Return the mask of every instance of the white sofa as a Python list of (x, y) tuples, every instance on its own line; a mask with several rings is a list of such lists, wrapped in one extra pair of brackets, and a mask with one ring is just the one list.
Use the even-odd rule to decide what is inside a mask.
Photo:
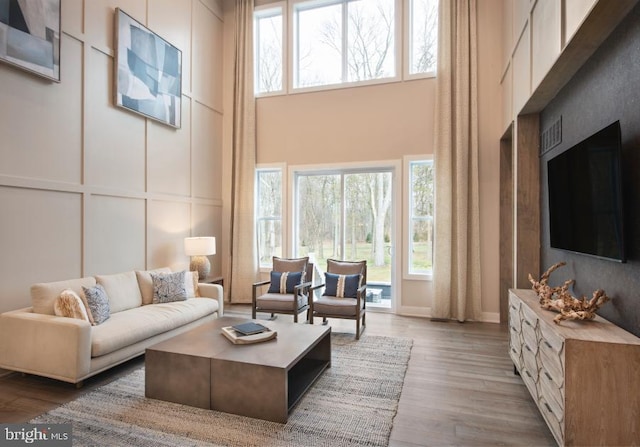
[[(152, 304), (153, 294), (153, 283), (148, 271), (131, 271), (124, 273), (37, 284), (31, 287), (32, 306), (0, 314), (0, 368), (38, 375), (78, 384), (89, 377), (144, 353), (145, 348), (223, 315), (223, 290), (220, 285), (199, 283), (200, 296), (169, 303)], [(54, 312), (54, 302), (63, 290), (70, 289), (81, 295), (83, 287), (91, 287), (101, 283), (109, 297), (110, 317), (103, 323), (93, 326), (86, 320), (56, 316)], [(155, 271), (170, 272), (166, 268)]]

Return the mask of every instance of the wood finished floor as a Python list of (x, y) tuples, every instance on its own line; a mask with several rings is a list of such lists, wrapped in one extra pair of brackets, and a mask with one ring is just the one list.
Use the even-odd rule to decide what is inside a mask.
[[(499, 445), (552, 446), (556, 444), (521, 379), (513, 374), (513, 367), (508, 355), (507, 329), (503, 326), (486, 323), (433, 322), (426, 319), (368, 312), (366, 334), (412, 338), (414, 343), (401, 397), (390, 440), (390, 446), (403, 447), (426, 446), (494, 446)], [(25, 422), (37, 416), (115, 379), (143, 365), (144, 357), (140, 357), (87, 380), (83, 388), (77, 390), (74, 385), (34, 376), (11, 373), (0, 378), (0, 423)], [(347, 320), (330, 320), (333, 332), (355, 332), (355, 323)], [(241, 305), (227, 306), (230, 314), (250, 314), (249, 307)], [(293, 319), (281, 314), (278, 319)]]

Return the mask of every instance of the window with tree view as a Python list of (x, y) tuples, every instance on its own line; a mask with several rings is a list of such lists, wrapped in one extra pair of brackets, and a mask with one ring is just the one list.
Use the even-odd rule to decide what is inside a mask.
[[(367, 259), (367, 284), (381, 293), (374, 295), (378, 301), (373, 301), (372, 305), (382, 307), (390, 307), (391, 291), (391, 274), (393, 262), (392, 199), (392, 172), (386, 169), (372, 170), (363, 169), (355, 171), (308, 172), (296, 172), (295, 194), (296, 202), (295, 232), (295, 256), (310, 256), (315, 262), (321, 272), (326, 268), (326, 260), (330, 258), (353, 261)], [(373, 300), (373, 296), (367, 298)]]
[(255, 74), (254, 78), (255, 86), (255, 92), (259, 94), (278, 92), (283, 91), (283, 8), (280, 6), (263, 9), (257, 9), (254, 14), (254, 64)]
[[(298, 89), (319, 88), (349, 84), (381, 82), (400, 78), (400, 71), (410, 78), (435, 75), (437, 59), (438, 0), (291, 0), (291, 9), (285, 9), (285, 2), (271, 3), (256, 8), (254, 15), (254, 36), (255, 94), (260, 95), (282, 93), (288, 88)], [(400, 70), (399, 59), (404, 59), (405, 70)], [(291, 83), (285, 82), (291, 76)], [(290, 71), (284, 72), (286, 66)]]
[(424, 74), (435, 74), (436, 68), (437, 56), (438, 0), (409, 0), (409, 75)]
[(272, 256), (282, 256), (282, 173), (281, 169), (258, 169), (256, 172), (256, 217), (259, 263), (260, 267), (272, 267)]
[(396, 76), (396, 18), (395, 0), (332, 0), (324, 1), (298, 2), (294, 6), (294, 88), (300, 88), (394, 77)]
[(434, 173), (432, 160), (409, 161), (410, 178), (409, 183), (409, 195), (410, 199), (409, 208), (409, 260), (409, 274), (424, 275), (432, 275), (433, 259), (433, 242), (434, 188)]

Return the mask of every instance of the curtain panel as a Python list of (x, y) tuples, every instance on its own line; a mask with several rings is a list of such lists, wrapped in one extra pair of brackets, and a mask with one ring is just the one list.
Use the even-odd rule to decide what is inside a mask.
[(257, 249), (254, 225), (254, 186), (256, 158), (255, 113), (255, 102), (253, 82), (253, 0), (237, 0), (235, 8), (234, 98), (233, 107), (232, 166), (231, 229), (231, 264), (229, 298), (230, 302), (241, 303), (250, 303), (252, 299), (252, 284), (256, 281), (258, 274)]
[(477, 43), (476, 18), (477, 0), (452, 0), (439, 2), (439, 38), (436, 100), (436, 117), (434, 155), (435, 179), (434, 297), (432, 307), (432, 317), (438, 319), (456, 319), (461, 322), (470, 319), (481, 319), (481, 307), (478, 153), (477, 86)]

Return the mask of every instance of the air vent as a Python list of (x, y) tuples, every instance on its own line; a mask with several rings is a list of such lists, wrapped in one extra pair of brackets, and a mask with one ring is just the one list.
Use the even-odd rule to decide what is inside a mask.
[(540, 136), (540, 154), (541, 156), (562, 142), (562, 117), (560, 116), (554, 123), (543, 131)]

